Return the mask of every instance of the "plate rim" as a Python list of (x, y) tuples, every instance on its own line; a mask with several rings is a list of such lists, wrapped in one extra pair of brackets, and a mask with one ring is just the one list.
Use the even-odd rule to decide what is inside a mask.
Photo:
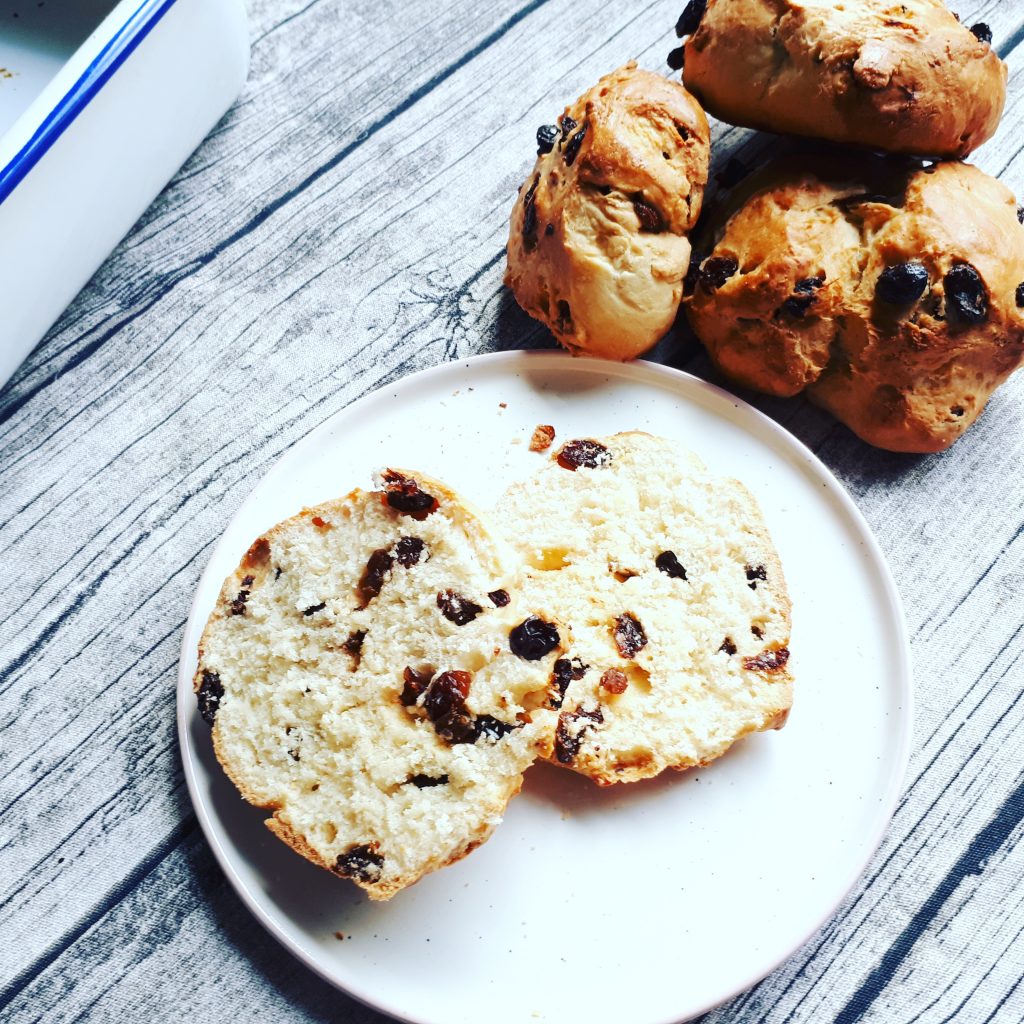
[(768, 969), (737, 982), (725, 995), (690, 1015), (653, 1021), (649, 1024), (683, 1024), (719, 1007), (763, 981), (806, 945), (834, 915), (860, 880), (882, 844), (903, 793), (911, 758), (915, 715), (914, 679), (909, 634), (902, 598), (890, 566), (867, 519), (834, 473), (802, 440), (737, 394), (688, 372), (647, 360), (619, 363), (550, 350), (513, 350), (475, 354), (444, 362), (394, 378), (385, 378), (370, 390), (329, 415), (284, 449), (251, 487), (217, 537), (193, 593), (180, 644), (176, 684), (176, 712), (179, 752), (189, 798), (204, 836), (228, 882), (253, 916), (287, 951), (334, 988), (371, 1009), (408, 1024), (437, 1024), (431, 1019), (412, 1015), (339, 979), (289, 935), (235, 871), (229, 854), (222, 846), (213, 830), (210, 812), (199, 791), (189, 727), (195, 708), (191, 674), (185, 672), (190, 655), (189, 638), (198, 615), (199, 595), (205, 591), (213, 564), (226, 544), (226, 538), (265, 479), (288, 459), (330, 430), (333, 424), (394, 386), (409, 387), (482, 364), (498, 366), (508, 364), (509, 374), (516, 374), (516, 364), (559, 364), (551, 369), (633, 378), (635, 383), (666, 384), (684, 400), (686, 389), (695, 389), (727, 403), (808, 464), (805, 470), (819, 477), (858, 532), (893, 614), (891, 623), (898, 655), (893, 668), (900, 713), (898, 744), (892, 758), (893, 765), (874, 830), (868, 838), (864, 854), (844, 882), (841, 891), (796, 943), (772, 960)]

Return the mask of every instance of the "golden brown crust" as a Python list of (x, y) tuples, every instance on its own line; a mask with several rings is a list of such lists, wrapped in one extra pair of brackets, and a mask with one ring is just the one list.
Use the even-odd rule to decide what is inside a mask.
[(710, 132), (704, 112), (681, 85), (630, 64), (608, 75), (566, 109), (560, 124), (566, 125), (550, 153), (540, 155), (517, 200), (511, 216), (506, 282), (525, 311), (545, 323), (567, 349), (620, 360), (632, 358), (649, 349), (669, 330), (677, 313), (691, 249), (686, 236), (698, 218), (708, 171)]
[(1005, 103), (1007, 68), (992, 48), (959, 22), (940, 0), (862, 0), (840, 5), (828, 0), (710, 0), (699, 26), (685, 44), (685, 84), (711, 113), (731, 123), (778, 132), (864, 145), (875, 149), (943, 158), (964, 157), (994, 134)]
[[(733, 260), (737, 269), (718, 283), (708, 260), (686, 307), (692, 326), (721, 370), (742, 385), (780, 396), (804, 391), (872, 445), (895, 451), (934, 452), (950, 446), (980, 414), (993, 390), (1024, 361), (1024, 312), (1018, 304), (1018, 289), (1024, 280), (1024, 229), (1017, 220), (1015, 198), (1003, 185), (967, 163), (947, 163), (926, 167), (902, 161), (846, 157), (839, 161), (781, 161), (744, 185), (730, 203), (714, 241), (711, 259)], [(877, 296), (881, 274), (904, 264), (919, 264), (928, 275), (919, 299), (892, 306)], [(981, 279), (988, 308), (976, 323), (959, 313), (951, 273)]]

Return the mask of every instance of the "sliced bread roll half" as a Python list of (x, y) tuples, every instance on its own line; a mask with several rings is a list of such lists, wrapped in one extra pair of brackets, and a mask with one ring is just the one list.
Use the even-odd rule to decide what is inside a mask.
[(211, 724), (217, 757), (246, 800), (270, 811), (269, 829), (309, 860), (361, 885), (373, 899), (386, 899), (432, 870), (454, 862), (486, 840), (521, 783), (522, 771), (551, 745), (550, 732), (529, 713), (542, 701), (560, 642), (552, 626), (527, 658), (514, 652), (526, 614), (516, 587), (517, 561), (476, 512), (443, 484), (419, 474), (388, 469), (375, 492), (359, 491), (307, 510), (259, 536), (224, 586), (202, 637), (195, 686), (201, 715)]
[(499, 504), (498, 518), (529, 568), (523, 597), (538, 615), (557, 624), (565, 651), (553, 666), (547, 705), (552, 739), (551, 760), (582, 773), (603, 785), (652, 777), (666, 768), (682, 769), (711, 762), (747, 733), (783, 726), (791, 705), (793, 686), (789, 668), (790, 604), (782, 568), (755, 498), (738, 481), (712, 475), (697, 458), (665, 440), (637, 432), (568, 441), (534, 477), (512, 486)]

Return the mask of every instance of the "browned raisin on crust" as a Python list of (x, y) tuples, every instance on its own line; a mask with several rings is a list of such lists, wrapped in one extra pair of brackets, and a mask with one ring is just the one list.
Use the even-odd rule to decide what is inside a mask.
[(427, 559), (422, 557), (425, 549), (425, 543), (420, 537), (406, 536), (399, 539), (394, 549), (395, 557), (401, 566), (408, 569)]
[(578, 657), (557, 659), (553, 667), (551, 683), (552, 694), (549, 703), (552, 708), (557, 709), (561, 707), (567, 690), (572, 681), (582, 679), (588, 669)]
[(437, 605), (446, 619), (461, 627), (474, 620), (483, 611), (483, 607), (451, 589), (437, 593)]
[(561, 641), (556, 625), (532, 615), (510, 631), (509, 638), (510, 648), (513, 653), (526, 660), (540, 660), (556, 648)]
[(559, 466), (570, 471), (575, 471), (582, 467), (589, 468), (597, 468), (607, 465), (610, 460), (610, 455), (607, 447), (595, 441), (588, 439), (578, 439), (567, 442), (556, 455), (556, 460)]
[(417, 481), (389, 468), (383, 475), (386, 504), (397, 511), (418, 520), (422, 520), (438, 509), (438, 502), (433, 496), (421, 490)]
[(470, 690), (472, 677), (468, 671), (448, 671), (440, 674), (430, 683), (423, 700), (423, 707), (440, 737), (450, 743), (473, 742), (476, 737), (473, 716), (467, 711), (465, 702)]
[(783, 669), (789, 660), (790, 653), (787, 647), (778, 647), (780, 648), (765, 651), (755, 657), (745, 659), (743, 664), (745, 669), (754, 671), (775, 672)]
[(605, 671), (601, 677), (600, 682), (600, 686), (609, 693), (616, 694), (621, 694), (625, 692), (628, 687), (628, 679), (624, 672), (618, 669), (612, 668)]
[(629, 613), (625, 613), (616, 618), (613, 632), (615, 641), (620, 654), (625, 658), (632, 658), (645, 647), (648, 641), (642, 625), (636, 617)]
[(675, 553), (670, 550), (661, 552), (656, 558), (655, 563), (656, 567), (663, 573), (671, 578), (684, 580), (688, 579), (685, 567), (681, 565)]
[(394, 559), (386, 549), (377, 549), (370, 556), (357, 588), (359, 597), (364, 608), (368, 605), (372, 599), (379, 595), (386, 577), (393, 567)]
[(250, 575), (246, 575), (241, 582), (241, 588), (235, 599), (231, 603), (229, 612), (233, 615), (245, 615), (246, 604), (251, 592), (251, 588), (254, 582), (254, 577)]
[(342, 645), (344, 650), (353, 658), (353, 670), (357, 669), (360, 662), (363, 643), (367, 634), (365, 630), (358, 630), (352, 632)]
[(424, 774), (416, 774), (409, 777), (406, 782), (420, 789), (437, 787), (449, 784), (449, 776), (445, 774), (435, 777)]
[(354, 845), (338, 857), (333, 868), (334, 872), (342, 877), (355, 879), (372, 884), (380, 880), (383, 870), (384, 858), (378, 851), (380, 846), (376, 841), (366, 844)]
[(755, 567), (746, 564), (745, 569), (745, 573), (749, 588), (756, 591), (758, 581), (767, 581), (767, 573), (764, 565), (759, 565)]
[(529, 450), (533, 452), (542, 452), (547, 450), (551, 445), (555, 437), (555, 430), (553, 426), (549, 425), (539, 425), (534, 428), (529, 447)]
[(201, 682), (197, 695), (198, 708), (201, 716), (211, 727), (214, 723), (220, 702), (224, 695), (224, 688), (218, 673), (203, 669)]
[[(559, 717), (555, 741), (555, 757), (561, 764), (571, 764), (577, 756), (585, 733), (604, 721), (603, 713), (600, 707), (590, 710), (586, 710), (578, 706), (574, 711), (563, 711)], [(581, 722), (580, 726), (574, 727)]]
[(408, 666), (404, 669), (403, 676), (404, 685), (399, 699), (403, 706), (410, 707), (416, 704), (419, 698), (429, 685), (433, 676), (433, 670), (428, 667), (417, 669)]

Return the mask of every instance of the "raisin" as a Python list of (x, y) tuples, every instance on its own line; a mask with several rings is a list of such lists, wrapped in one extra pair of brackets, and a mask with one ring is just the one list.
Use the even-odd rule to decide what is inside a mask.
[(512, 724), (498, 719), (493, 716), (484, 714), (476, 717), (474, 742), (478, 737), (485, 737), (491, 740), (498, 741), (522, 726), (518, 724)]
[(699, 272), (699, 282), (707, 291), (713, 291), (721, 287), (732, 277), (736, 274), (739, 268), (739, 264), (735, 257), (729, 256), (713, 256), (705, 261)]
[(559, 129), (557, 125), (542, 125), (537, 129), (536, 138), (538, 149), (538, 156), (550, 153), (554, 147), (559, 135)]
[(614, 638), (620, 654), (625, 658), (632, 658), (645, 647), (648, 641), (640, 621), (630, 613), (625, 613), (615, 619)]
[(433, 496), (421, 490), (416, 481), (393, 470), (388, 469), (383, 476), (386, 493), (386, 503), (392, 508), (421, 521), (438, 509), (438, 502)]
[(417, 537), (408, 536), (400, 538), (395, 547), (395, 556), (398, 562), (405, 568), (410, 568), (421, 561), (425, 546), (424, 541)]
[(585, 733), (604, 721), (603, 713), (600, 707), (590, 710), (585, 710), (578, 706), (573, 712), (563, 712), (559, 717), (555, 741), (555, 754), (558, 761), (563, 764), (570, 764), (575, 760)]
[(546, 451), (551, 445), (555, 436), (555, 430), (552, 425), (541, 425), (535, 426), (528, 449), (533, 452), (539, 452)]
[(433, 676), (433, 671), (426, 667), (417, 670), (407, 666), (403, 673), (404, 686), (399, 699), (401, 704), (406, 707), (410, 707), (416, 704), (419, 698), (429, 685)]
[[(357, 591), (363, 606), (366, 607), (372, 599), (379, 595), (386, 577), (392, 568), (394, 560), (389, 552), (385, 549), (377, 549), (371, 555), (357, 587)], [(311, 614), (308, 610), (303, 614)]]
[(985, 284), (975, 268), (967, 263), (960, 263), (953, 266), (944, 279), (944, 288), (947, 301), (947, 311), (952, 310), (956, 318), (969, 325), (978, 325), (984, 323), (988, 316), (988, 294)]
[(565, 115), (558, 121), (561, 129), (561, 141), (563, 144), (570, 134), (577, 126), (577, 122), (571, 116)]
[(911, 261), (887, 267), (877, 279), (875, 294), (877, 299), (891, 306), (903, 307), (911, 305), (919, 299), (928, 287), (929, 281), (928, 269), (921, 262)]
[(642, 230), (653, 232), (661, 232), (664, 228), (664, 223), (661, 215), (657, 209), (640, 195), (635, 195), (633, 199), (634, 209)]
[(663, 573), (672, 578), (676, 579), (687, 580), (687, 576), (686, 569), (679, 562), (677, 557), (673, 551), (664, 551), (656, 557), (655, 562), (656, 567)]
[(780, 311), (785, 313), (796, 319), (802, 319), (816, 299), (816, 293), (824, 283), (824, 275), (802, 279), (794, 288), (794, 294), (783, 302)]
[(991, 45), (993, 38), (992, 30), (989, 25), (983, 22), (980, 22), (970, 27), (970, 32), (981, 42)]
[(539, 182), (539, 176), (535, 176), (533, 181), (524, 198), (523, 230), (524, 245), (527, 251), (532, 251), (537, 245), (537, 226), (536, 193)]
[(500, 589), (487, 594), (489, 599), (496, 607), (506, 607), (510, 602), (511, 598), (507, 591)]
[(689, 0), (678, 20), (675, 29), (676, 35), (681, 38), (693, 34), (698, 28), (705, 13), (707, 0)]
[(554, 625), (535, 616), (531, 616), (512, 629), (509, 635), (511, 652), (526, 660), (540, 660), (557, 647), (560, 641), (558, 630)]
[(582, 467), (591, 468), (598, 468), (607, 465), (610, 460), (609, 450), (603, 445), (595, 441), (587, 439), (578, 439), (567, 442), (559, 451), (556, 456), (557, 464), (566, 470), (575, 471)]
[(303, 612), (304, 617), (308, 617), (326, 608), (326, 603), (324, 602), (306, 608)]
[(550, 687), (555, 691), (550, 698), (550, 706), (557, 709), (561, 707), (567, 690), (572, 681), (582, 679), (588, 668), (577, 656), (571, 659), (563, 658), (556, 660), (553, 669)]
[(737, 653), (737, 647), (730, 637), (726, 637), (723, 641), (719, 649), (719, 653), (723, 652), (730, 656)]
[(1018, 207), (1017, 212), (1017, 218), (1019, 223), (1024, 224), (1024, 205)]
[(746, 658), (743, 664), (745, 669), (758, 671), (773, 672), (783, 669), (789, 660), (790, 652), (785, 646), (774, 650), (768, 650), (753, 658)]
[(449, 776), (445, 774), (435, 777), (424, 774), (416, 774), (411, 776), (406, 780), (406, 784), (413, 784), (417, 789), (431, 788), (449, 784)]
[(314, 526), (320, 529), (331, 529), (331, 524), (319, 516), (313, 516), (311, 520)]
[(667, 65), (672, 70), (679, 71), (683, 69), (685, 61), (685, 49), (682, 45), (670, 51), (667, 57)]
[(367, 634), (365, 630), (358, 630), (352, 632), (344, 642), (342, 646), (346, 653), (350, 655), (354, 661), (353, 670), (358, 667), (360, 662), (363, 643)]
[(628, 687), (628, 679), (625, 673), (618, 669), (612, 668), (602, 674), (600, 681), (600, 686), (608, 692), (614, 694), (623, 694)]
[(354, 845), (336, 859), (334, 872), (344, 878), (351, 878), (370, 883), (378, 882), (382, 874), (384, 859), (378, 852), (379, 844), (375, 842), (368, 844)]
[(570, 137), (564, 147), (564, 158), (566, 165), (570, 166), (574, 163), (579, 152), (588, 130), (588, 123), (585, 122), (576, 133)]
[(219, 674), (215, 672), (203, 670), (201, 684), (197, 694), (197, 702), (200, 715), (211, 727), (214, 723), (220, 702), (224, 695), (224, 689)]
[(759, 565), (755, 567), (746, 564), (745, 569), (745, 573), (749, 588), (753, 590), (757, 590), (757, 581), (767, 581), (767, 575), (765, 565)]
[(482, 606), (449, 589), (437, 594), (437, 605), (446, 619), (459, 626), (463, 626), (474, 620), (483, 611)]
[(440, 674), (432, 681), (426, 691), (423, 706), (429, 718), (435, 725), (465, 711), (465, 700), (469, 693), (471, 682), (471, 674), (463, 671), (448, 671)]
[(545, 230), (545, 235), (551, 237), (554, 233), (555, 229), (553, 223), (547, 223)]
[(1017, 308), (1024, 308), (1024, 282), (1023, 282), (1016, 287), (1015, 297)]
[(230, 611), (232, 615), (245, 615), (246, 603), (251, 593), (250, 589), (254, 582), (254, 577), (250, 575), (246, 575), (241, 582), (241, 588), (235, 599), (231, 602)]
[(762, 629), (756, 625), (751, 625), (751, 631), (752, 635), (759, 639), (763, 639), (764, 633)]
[(280, 567), (276, 567), (275, 574), (274, 578), (275, 582), (279, 579), (283, 571)]

